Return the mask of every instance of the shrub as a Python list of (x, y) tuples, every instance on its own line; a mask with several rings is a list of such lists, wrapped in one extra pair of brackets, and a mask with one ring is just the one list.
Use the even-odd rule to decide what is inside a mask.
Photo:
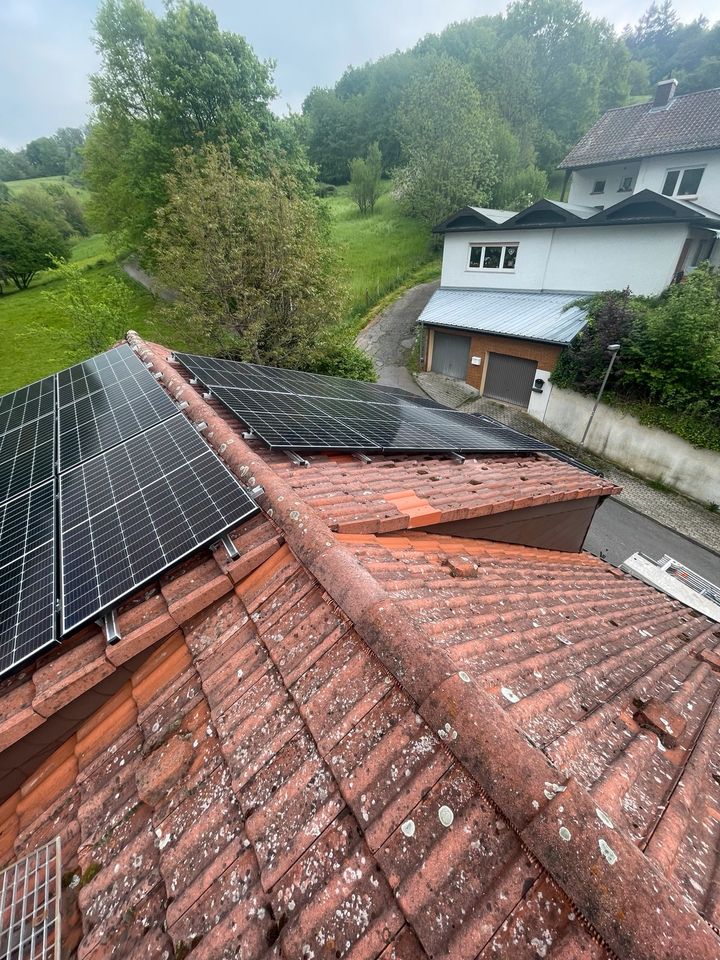
[(309, 356), (305, 369), (315, 373), (371, 382), (375, 382), (377, 378), (373, 360), (358, 347), (354, 343), (349, 337), (342, 337), (338, 336), (321, 343), (316, 350)]

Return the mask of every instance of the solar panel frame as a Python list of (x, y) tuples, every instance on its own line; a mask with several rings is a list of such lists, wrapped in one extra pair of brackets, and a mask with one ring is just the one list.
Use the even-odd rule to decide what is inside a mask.
[[(60, 475), (60, 558), (61, 632), (63, 636), (121, 602), (125, 597), (201, 547), (206, 546), (259, 511), (257, 506), (233, 475), (181, 413), (172, 417)], [(193, 488), (194, 500), (181, 499), (180, 490)], [(167, 508), (174, 504), (178, 509), (174, 514)]]
[(57, 642), (56, 618), (57, 574), (55, 545), (56, 535), (56, 482), (55, 478), (20, 494), (0, 505), (0, 676), (15, 669)]

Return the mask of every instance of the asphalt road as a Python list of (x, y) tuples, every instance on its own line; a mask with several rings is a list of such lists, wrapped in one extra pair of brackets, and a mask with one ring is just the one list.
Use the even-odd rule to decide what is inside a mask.
[(596, 511), (585, 541), (584, 549), (618, 566), (633, 553), (640, 552), (654, 559), (658, 559), (666, 553), (713, 583), (720, 584), (720, 556), (613, 499), (609, 497)]

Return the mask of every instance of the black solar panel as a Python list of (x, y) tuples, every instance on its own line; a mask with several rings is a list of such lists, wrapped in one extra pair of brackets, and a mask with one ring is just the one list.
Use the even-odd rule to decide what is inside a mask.
[(55, 377), (51, 376), (0, 397), (0, 435), (29, 423), (40, 417), (53, 412), (55, 408)]
[(59, 449), (60, 471), (65, 470), (176, 414), (179, 409), (139, 360), (134, 371), (119, 382), (113, 382), (60, 407), (59, 412)]
[(532, 452), (555, 449), (548, 445), (490, 420), (455, 412), (403, 390), (298, 371), (264, 367), (227, 360), (214, 360), (187, 354), (175, 354), (176, 359), (223, 404), (242, 421), (252, 433), (272, 448), (303, 451), (341, 449), (394, 452), (455, 452), (467, 454), (485, 452)]
[(55, 415), (51, 412), (0, 435), (0, 502), (49, 479), (54, 476), (55, 462)]
[(133, 377), (140, 383), (150, 384), (155, 382), (153, 377), (128, 345), (124, 344), (120, 346), (60, 372), (57, 376), (58, 384), (58, 401), (60, 406), (75, 402), (88, 395), (117, 383), (129, 377)]
[(207, 544), (257, 511), (254, 502), (181, 413), (166, 421), (61, 475), (62, 630), (63, 634), (100, 613), (198, 547)]
[(54, 529), (55, 523), (55, 481), (52, 480), (0, 504), (0, 674), (18, 666), (29, 657), (42, 651), (55, 641), (55, 613), (56, 599)]

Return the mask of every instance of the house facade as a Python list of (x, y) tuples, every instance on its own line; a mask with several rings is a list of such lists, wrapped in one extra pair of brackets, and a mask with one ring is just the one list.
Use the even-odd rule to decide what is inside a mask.
[(465, 380), (487, 396), (529, 407), (530, 412), (541, 416), (550, 394), (549, 377), (562, 350), (583, 327), (587, 315), (573, 304), (588, 293), (629, 288), (637, 295), (656, 295), (706, 260), (720, 265), (720, 244), (716, 243), (720, 224), (720, 89), (675, 98), (675, 81), (659, 83), (655, 101), (607, 112), (565, 159), (567, 201), (541, 200), (519, 213), (466, 206), (434, 229), (444, 235), (441, 285), (419, 319), (426, 329), (425, 369)]

